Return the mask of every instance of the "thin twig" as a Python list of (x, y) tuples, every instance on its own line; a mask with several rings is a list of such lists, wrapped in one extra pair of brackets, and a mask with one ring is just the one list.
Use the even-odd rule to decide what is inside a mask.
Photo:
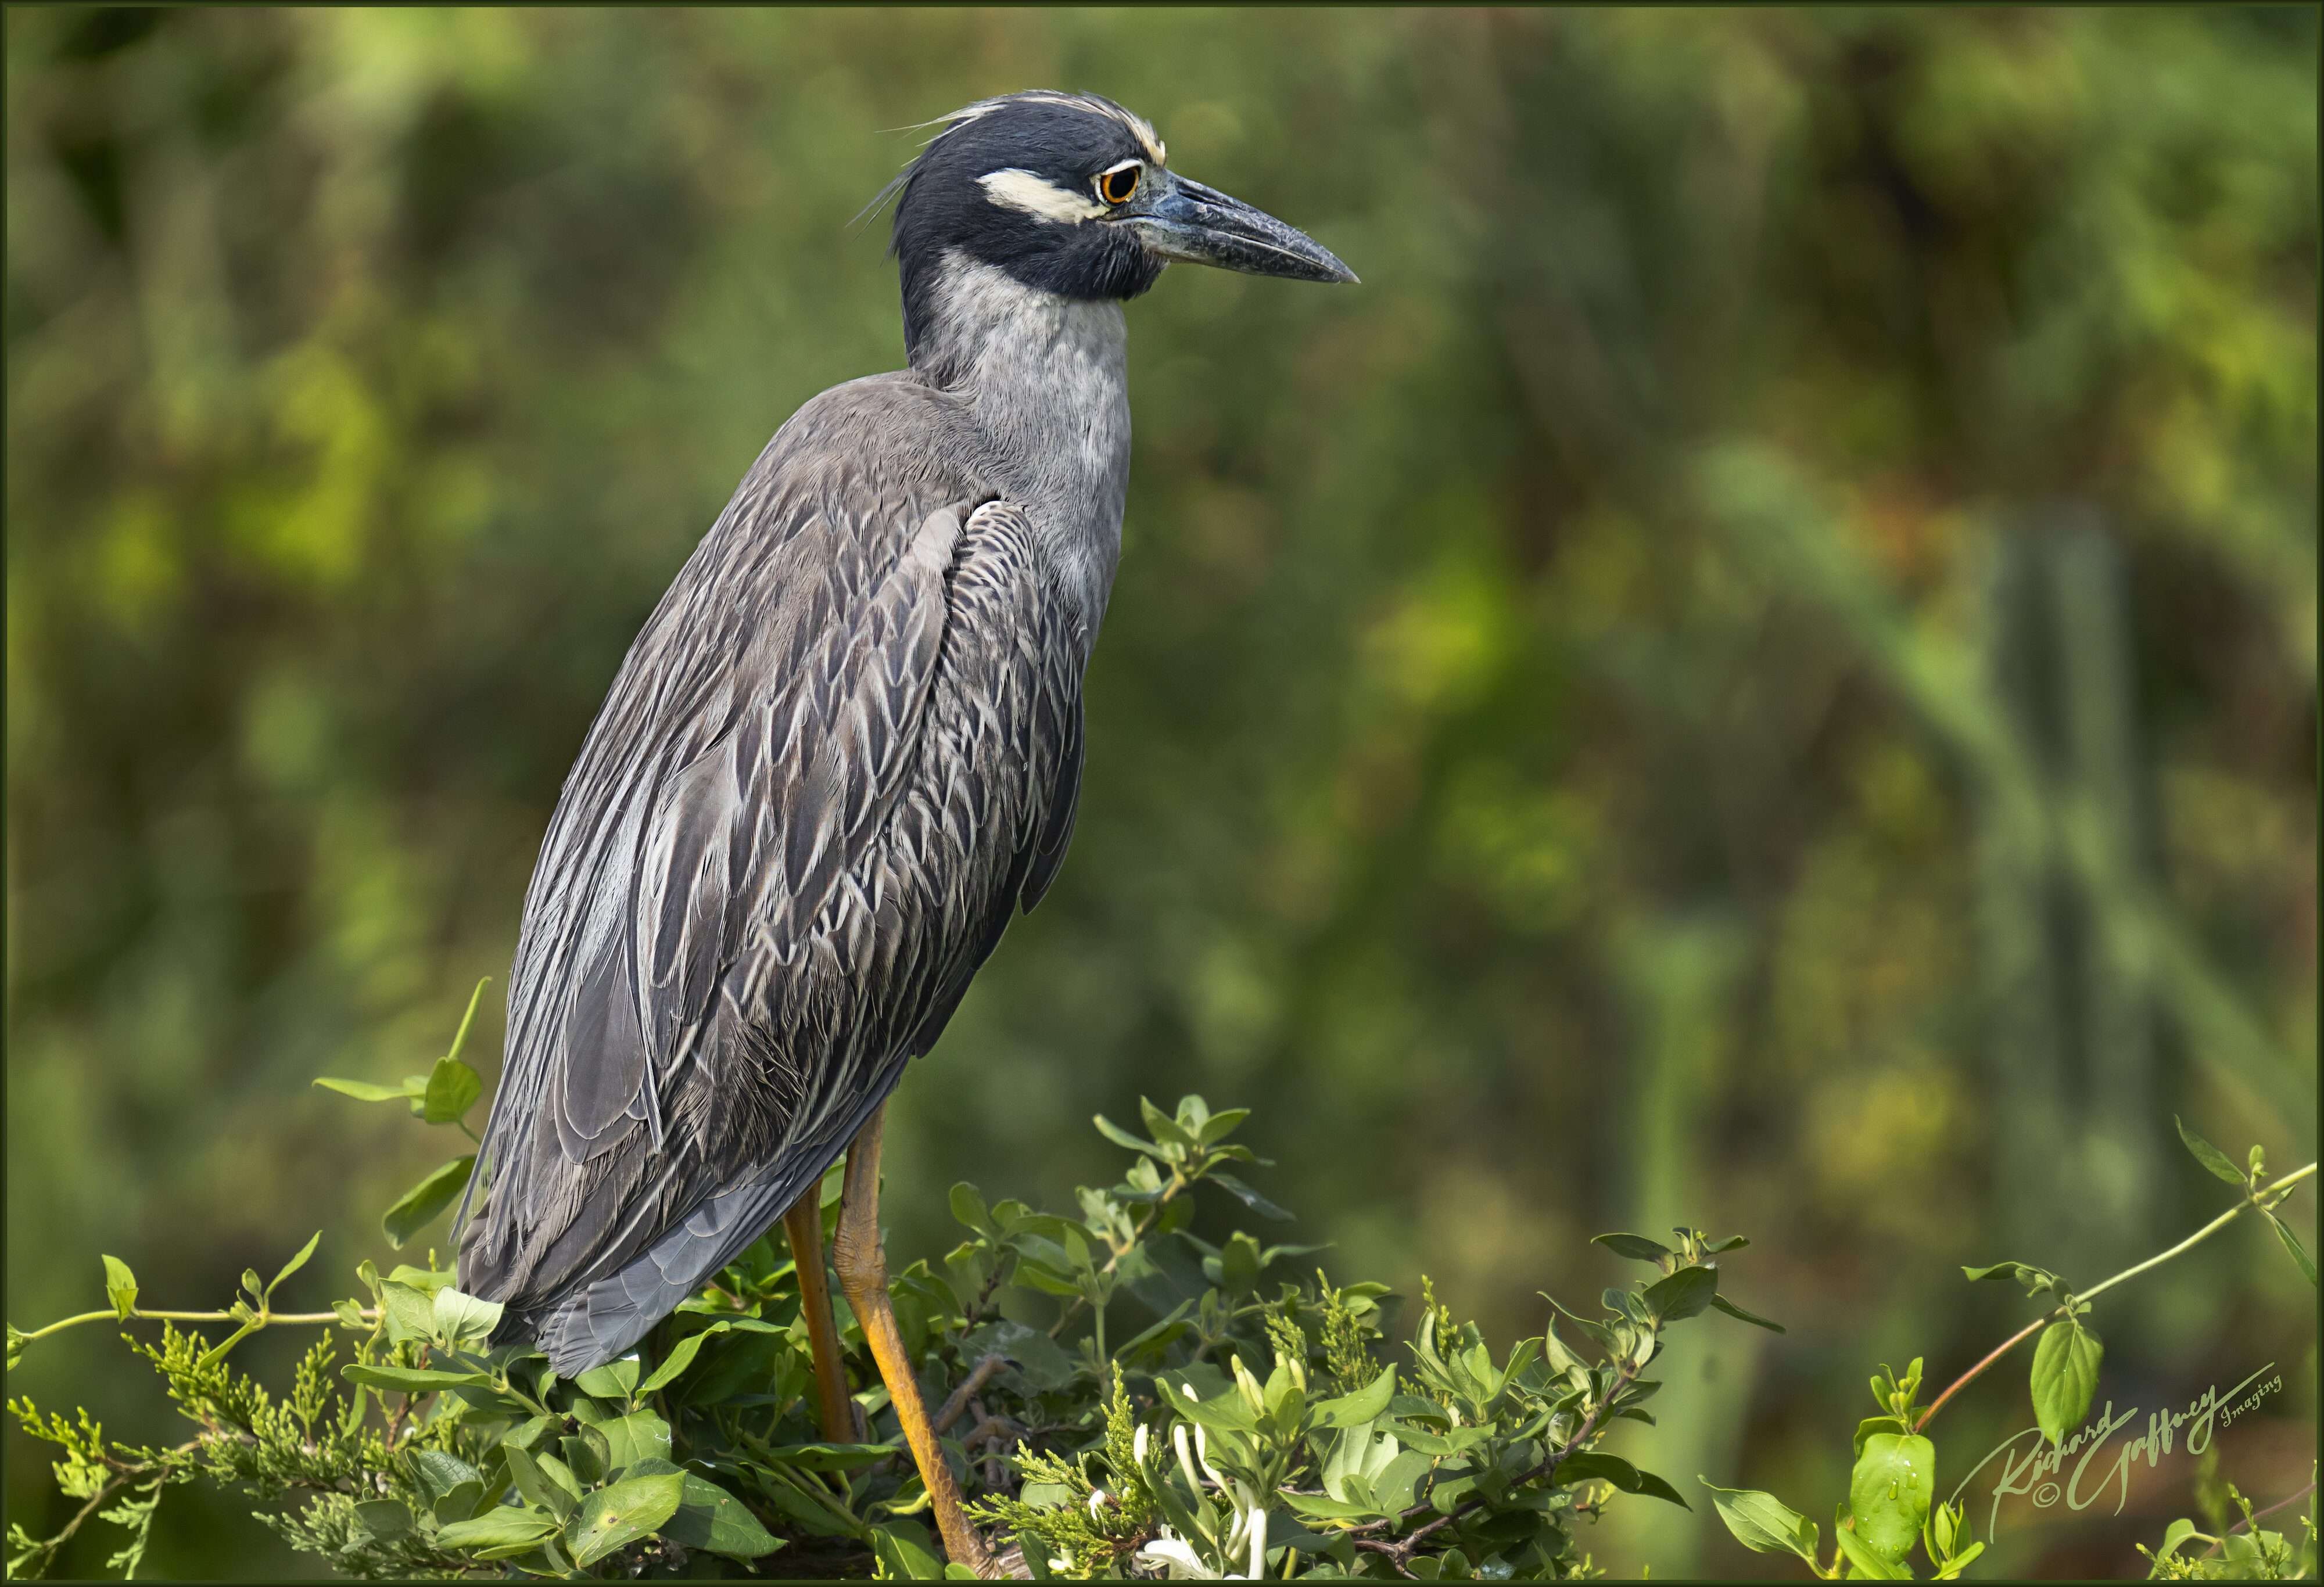
[[(1161, 1210), (1184, 1189), (1190, 1188), (1194, 1181), (1185, 1176), (1181, 1165), (1172, 1164), (1170, 1181), (1133, 1225), (1129, 1241), (1113, 1248), (1111, 1256), (1099, 1272), (1102, 1275), (1114, 1273), (1121, 1258), (1136, 1246), (1160, 1214)], [(1058, 1337), (1086, 1303), (1084, 1297), (1077, 1295), (1070, 1301), (1048, 1332), (1051, 1338)]]
[(2081, 1295), (2080, 1299), (2089, 1300), (2118, 1284), (2179, 1256), (2255, 1205), (2269, 1211), (2283, 1200), (2283, 1193), (2297, 1183), (2318, 1173), (2319, 1163), (2313, 1162), (2283, 1176), (2265, 1189), (2247, 1192), (2246, 1199), (2178, 1244), (2106, 1280)]
[(945, 1431), (967, 1410), (970, 1400), (991, 1378), (1009, 1365), (1006, 1358), (997, 1352), (988, 1354), (980, 1360), (966, 1378), (946, 1398), (934, 1419), (934, 1430), (940, 1434)]
[(137, 1473), (125, 1473), (106, 1483), (75, 1515), (59, 1533), (39, 1544), (40, 1570), (34, 1573), (43, 1573), (55, 1556), (77, 1532), (92, 1513), (115, 1495)]
[(2024, 1339), (2038, 1331), (2051, 1320), (2052, 1314), (2045, 1313), (1999, 1345), (1952, 1383), (1928, 1406), (1915, 1426), (1915, 1432), (1925, 1427), (1930, 1420), (1947, 1401)]
[(2318, 1483), (2313, 1481), (2285, 1499), (2255, 1512), (2228, 1528), (2226, 1534), (2213, 1540), (2211, 1546), (2201, 1557), (2208, 1558), (2220, 1551), (2227, 1536), (2231, 1536), (2262, 1518), (2295, 1503), (2315, 1491)]
[(1022, 1427), (1004, 1416), (989, 1414), (961, 1439), (964, 1447), (972, 1450), (988, 1440), (998, 1442), (1004, 1441), (1013, 1434), (1022, 1435)]
[(1004, 1263), (995, 1262), (992, 1273), (988, 1278), (964, 1315), (964, 1328), (974, 1328), (982, 1319), (993, 1294), (1002, 1281), (1005, 1270)]
[(973, 1449), (980, 1439), (989, 1440), (983, 1469), (984, 1483), (989, 1490), (999, 1490), (1004, 1474), (1000, 1457), (1003, 1435), (991, 1430), (1004, 1420), (988, 1413), (981, 1398), (971, 1398), (970, 1405), (978, 1420), (977, 1427), (964, 1443), (965, 1448)]
[[(109, 1307), (65, 1318), (36, 1330), (18, 1333), (13, 1342), (18, 1347), (69, 1327), (110, 1319), (197, 1322), (214, 1321), (242, 1321), (231, 1313), (224, 1310), (204, 1312), (149, 1310), (133, 1307), (125, 1319), (114, 1308)], [(253, 1318), (259, 1325), (322, 1324), (342, 1320), (337, 1312), (298, 1314), (259, 1312)], [(376, 1321), (380, 1313), (377, 1307), (364, 1308), (359, 1315), (367, 1320)]]

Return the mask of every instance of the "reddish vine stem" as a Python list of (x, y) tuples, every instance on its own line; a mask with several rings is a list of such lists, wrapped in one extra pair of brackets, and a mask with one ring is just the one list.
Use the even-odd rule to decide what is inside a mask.
[(2227, 1533), (2213, 1541), (2211, 1546), (2201, 1558), (2209, 1558), (2219, 1553), (2223, 1546), (2226, 1536), (2231, 1536), (2262, 1518), (2295, 1503), (2315, 1491), (2318, 1483), (2311, 1482), (2288, 1497), (2264, 1509), (2255, 1511), (2246, 1518), (2227, 1528)]
[[(2280, 1178), (2263, 1190), (2247, 1187), (2244, 1200), (2175, 1245), (2111, 1277), (2075, 1297), (2084, 1303), (2128, 1279), (2176, 1258), (2255, 1207), (2268, 1213), (2282, 1203), (2292, 1186), (2318, 1174), (2319, 1163), (2312, 1162)], [(2043, 1314), (2006, 1340), (1949, 1385), (1924, 1411), (1914, 1425), (1915, 1433), (1924, 1429), (1941, 1407), (2008, 1352), (2014, 1346), (2041, 1329), (2047, 1323), (2068, 1314), (2062, 1304)]]
[(1956, 1394), (1997, 1362), (2018, 1343), (2042, 1328), (2051, 1318), (2052, 1314), (2045, 1313), (1999, 1345), (1950, 1384), (1925, 1409), (1914, 1426), (1915, 1432), (1923, 1429), (1940, 1408)]

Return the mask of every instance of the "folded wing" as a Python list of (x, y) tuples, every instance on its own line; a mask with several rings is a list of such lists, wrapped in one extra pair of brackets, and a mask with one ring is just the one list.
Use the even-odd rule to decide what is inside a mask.
[(461, 1242), (463, 1287), (509, 1304), (509, 1332), (534, 1332), (565, 1370), (616, 1354), (765, 1228), (825, 1168), (892, 1086), (906, 1060), (931, 1046), (1018, 904), (1036, 901), (1068, 842), (1080, 766), (1080, 641), (1056, 619), (1039, 549), (1021, 512), (1008, 503), (934, 499), (946, 485), (886, 493), (842, 474), (781, 468), (771, 449), (640, 635), (567, 781), (530, 891), (512, 992), (507, 1059), (484, 1147), (487, 1187)]

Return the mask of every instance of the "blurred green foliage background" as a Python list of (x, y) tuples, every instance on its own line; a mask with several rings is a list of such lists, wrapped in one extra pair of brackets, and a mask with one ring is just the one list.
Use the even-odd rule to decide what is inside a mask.
[[(1728, 1287), (1791, 1333), (1706, 1326), (1630, 1450), (1674, 1478), (1837, 1494), (1871, 1367), (1923, 1352), (1941, 1384), (2029, 1314), (1952, 1264), (2017, 1257), (2092, 1280), (2224, 1204), (2172, 1139), (2170, 1115), (2288, 1168), (2316, 1148), (2318, 17), (2310, 7), (2027, 11), (7, 11), (7, 1316), (23, 1327), (99, 1302), (98, 1250), (130, 1260), (151, 1304), (209, 1306), (325, 1225), (304, 1303), (343, 1293), (385, 1204), (441, 1154), (405, 1121), (309, 1088), (323, 1072), (392, 1081), (441, 1053), (475, 977), (506, 975), (523, 887), (564, 772), (632, 635), (770, 432), (818, 388), (902, 362), (884, 223), (847, 224), (950, 106), (1026, 86), (1100, 90), (1153, 118), (1180, 168), (1308, 228), (1364, 277), (1334, 291), (1181, 269), (1130, 309), (1137, 443), (1122, 575), (1091, 678), (1089, 768), (1074, 855), (1048, 903), (1016, 927), (891, 1113), (888, 1211), (904, 1259), (947, 1247), (946, 1185), (1059, 1200), (1112, 1167), (1086, 1118), (1191, 1090), (1259, 1110), (1249, 1133), (1336, 1275), (1438, 1287), (1507, 1335), (1621, 1275), (1590, 1234), (1686, 1222), (1755, 1238)], [(2281, 1361), (2288, 1392), (2220, 1439), (2225, 1471), (2265, 1501), (2307, 1481), (2317, 1397), (2314, 1293), (2253, 1228), (2100, 1310), (2112, 1400), (2152, 1406)], [(2187, 1459), (2141, 1479), (2126, 1514), (2005, 1520), (1997, 1568), (2120, 1574), (2188, 1500)], [(100, 1329), (45, 1344), (9, 1385), (159, 1438), (170, 1413)], [(1592, 1546), (1613, 1567), (1762, 1574), (1703, 1508), (1609, 1518)], [(290, 1559), (228, 1504), (172, 1495), (152, 1565), (163, 1574), (285, 1572)], [(1947, 1466), (2030, 1421), (2015, 1370), (1948, 1410)], [(62, 1518), (32, 1447), (10, 1432), (9, 1513), (44, 1533)]]

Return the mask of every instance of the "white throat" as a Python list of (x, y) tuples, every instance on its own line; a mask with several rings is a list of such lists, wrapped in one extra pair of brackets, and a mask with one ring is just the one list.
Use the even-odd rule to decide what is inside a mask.
[(1002, 489), (1026, 506), (1065, 597), (1077, 604), (1092, 643), (1119, 560), (1120, 524), (1131, 451), (1126, 380), (1126, 326), (1119, 302), (1075, 300), (1019, 283), (1003, 271), (953, 253), (940, 265), (915, 364), (922, 378), (959, 397), (1001, 466)]

